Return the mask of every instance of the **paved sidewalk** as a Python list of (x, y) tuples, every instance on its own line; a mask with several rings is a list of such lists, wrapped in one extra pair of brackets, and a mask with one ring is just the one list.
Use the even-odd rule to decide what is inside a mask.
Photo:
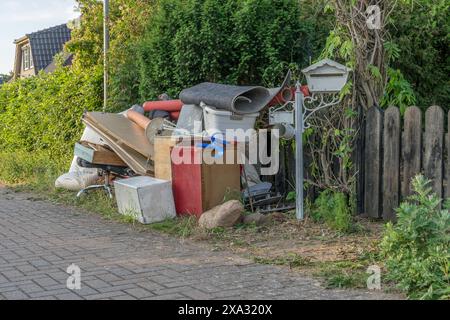
[[(255, 264), (248, 260), (223, 252), (213, 252), (209, 246), (171, 238), (154, 232), (140, 232), (127, 225), (106, 221), (94, 214), (80, 213), (75, 209), (35, 200), (24, 194), (16, 194), (0, 188), (0, 299), (188, 299), (388, 299), (393, 297), (380, 293), (372, 293), (361, 291), (325, 290), (314, 280), (291, 272), (285, 268)], [(72, 291), (66, 288), (66, 282), (69, 276), (66, 272), (70, 264), (77, 264), (81, 269), (81, 291)]]

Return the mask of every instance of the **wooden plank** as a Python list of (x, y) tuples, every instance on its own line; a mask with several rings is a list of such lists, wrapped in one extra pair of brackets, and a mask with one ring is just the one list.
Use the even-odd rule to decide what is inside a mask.
[(448, 134), (446, 135), (447, 139), (446, 138), (447, 154), (447, 160), (444, 166), (446, 170), (447, 171), (443, 171), (446, 172), (446, 198), (450, 198), (450, 112), (449, 110), (448, 117)]
[(101, 164), (113, 166), (125, 167), (127, 166), (123, 160), (114, 152), (108, 148), (105, 147), (100, 145), (97, 145), (89, 143), (81, 142), (82, 145), (88, 146), (94, 150), (93, 159), (94, 160), (90, 163), (97, 164)]
[(174, 138), (170, 136), (166, 137), (167, 136), (156, 136), (154, 143), (154, 158), (155, 174), (155, 178), (171, 181), (172, 179), (171, 149), (177, 144), (178, 139)]
[(400, 139), (401, 135), (400, 124), (400, 112), (398, 108), (390, 106), (385, 112), (384, 117), (383, 144), (384, 149), (383, 156), (383, 199), (383, 211), (382, 215), (384, 220), (393, 221), (397, 220), (395, 210), (399, 205), (400, 193)]
[(365, 214), (373, 218), (377, 218), (381, 217), (381, 157), (382, 129), (383, 123), (382, 118), (383, 118), (381, 110), (376, 107), (372, 107), (367, 111), (366, 118), (366, 123), (365, 164), (364, 198)]
[(116, 114), (96, 112), (87, 112), (83, 117), (88, 120), (98, 128), (98, 129), (112, 137), (118, 142), (124, 144), (148, 158), (153, 159), (153, 143), (149, 141), (145, 133), (145, 130), (140, 127), (136, 124), (122, 115)]
[(433, 190), (439, 197), (443, 197), (443, 156), (444, 118), (444, 111), (438, 106), (432, 106), (426, 111), (425, 118), (425, 130), (424, 145), (425, 149), (424, 154), (424, 173), (426, 177), (432, 181), (431, 186)]
[(105, 132), (97, 128), (95, 124), (90, 122), (86, 117), (81, 120), (90, 128), (102, 138), (106, 143), (127, 165), (136, 173), (140, 175), (152, 175), (154, 171), (153, 165), (152, 161), (146, 158), (138, 152), (110, 136)]
[(414, 106), (407, 108), (404, 117), (404, 127), (402, 149), (403, 177), (402, 175), (401, 192), (402, 198), (405, 198), (411, 194), (411, 182), (413, 178), (421, 172), (422, 154), (422, 115), (421, 110), (417, 107)]
[(357, 107), (358, 115), (357, 121), (354, 121), (353, 126), (357, 135), (357, 138), (355, 142), (355, 146), (353, 154), (354, 169), (353, 173), (356, 174), (356, 214), (359, 215), (364, 213), (364, 179), (365, 171), (364, 173), (365, 153), (365, 129), (364, 108), (360, 105)]

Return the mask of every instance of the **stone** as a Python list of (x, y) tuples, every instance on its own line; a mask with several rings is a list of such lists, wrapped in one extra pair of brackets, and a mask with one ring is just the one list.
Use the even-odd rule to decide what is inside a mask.
[(258, 213), (253, 213), (255, 214), (251, 214), (244, 217), (243, 222), (243, 223), (247, 224), (251, 224), (254, 223), (258, 226), (264, 225), (269, 223), (271, 220), (270, 216), (268, 216)]
[(199, 226), (203, 228), (212, 229), (218, 227), (231, 227), (241, 221), (244, 208), (240, 201), (235, 200), (227, 202), (212, 209), (206, 212), (200, 217), (199, 222)]

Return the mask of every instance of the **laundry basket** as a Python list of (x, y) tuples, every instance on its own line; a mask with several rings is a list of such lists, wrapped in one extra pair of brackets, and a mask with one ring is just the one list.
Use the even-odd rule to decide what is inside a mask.
[[(236, 115), (229, 111), (221, 110), (208, 106), (204, 106), (204, 114), (205, 128), (207, 132), (220, 133), (224, 135), (224, 138), (230, 139), (230, 137), (226, 135), (228, 130), (234, 130), (241, 129), (245, 131), (249, 130), (254, 128), (256, 120), (259, 116), (259, 113), (255, 113), (243, 115)], [(234, 140), (241, 140), (238, 136), (234, 135)]]

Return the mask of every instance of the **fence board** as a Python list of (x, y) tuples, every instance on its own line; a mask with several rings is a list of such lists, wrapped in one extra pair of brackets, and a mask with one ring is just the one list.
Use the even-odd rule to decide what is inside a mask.
[(438, 106), (431, 106), (426, 112), (425, 117), (424, 160), (424, 173), (426, 177), (432, 181), (431, 185), (434, 191), (440, 197), (442, 197), (443, 181), (443, 147), (444, 125), (444, 114), (442, 109)]
[(358, 114), (358, 118), (354, 123), (352, 127), (355, 131), (357, 135), (357, 137), (352, 157), (354, 165), (354, 174), (356, 174), (356, 201), (355, 214), (359, 215), (364, 213), (364, 160), (365, 128), (364, 109), (362, 106), (358, 106), (357, 110)]
[(364, 198), (365, 212), (369, 217), (376, 218), (380, 218), (381, 190), (381, 174), (382, 128), (383, 124), (382, 117), (382, 113), (380, 109), (376, 107), (372, 107), (367, 111), (366, 118), (366, 123), (365, 166)]
[(400, 113), (398, 107), (389, 107), (384, 114), (383, 145), (383, 179), (382, 192), (383, 200), (382, 213), (383, 219), (392, 221), (396, 220), (396, 215), (394, 209), (398, 207), (399, 203), (400, 189), (400, 139), (401, 135), (400, 126)]
[(404, 129), (402, 147), (403, 174), (401, 186), (401, 194), (403, 198), (411, 195), (411, 181), (421, 170), (422, 139), (422, 115), (421, 110), (417, 107), (414, 106), (407, 109), (404, 116)]
[(447, 120), (448, 122), (448, 133), (446, 136), (447, 157), (447, 160), (444, 165), (446, 177), (446, 190), (445, 197), (446, 199), (450, 198), (450, 111), (449, 111)]

